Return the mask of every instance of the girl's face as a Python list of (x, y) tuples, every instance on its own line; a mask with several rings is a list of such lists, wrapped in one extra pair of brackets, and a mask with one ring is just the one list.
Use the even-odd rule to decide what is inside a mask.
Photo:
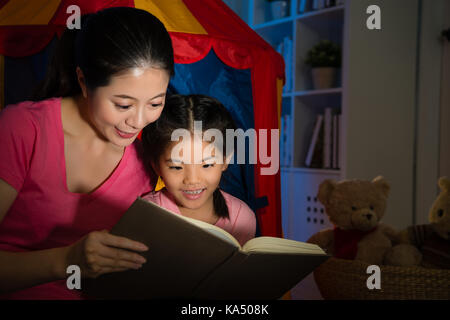
[[(227, 167), (225, 160), (221, 154), (216, 155), (214, 151), (210, 154), (213, 156), (197, 157), (203, 161), (197, 164), (194, 163), (194, 144), (191, 137), (191, 160), (188, 164), (183, 162), (183, 151), (180, 152), (180, 157), (176, 157), (172, 158), (172, 149), (176, 146), (178, 142), (172, 142), (160, 158), (159, 163), (159, 173), (163, 180), (167, 189), (173, 196), (178, 206), (184, 208), (192, 210), (201, 210), (205, 208), (211, 208), (213, 201), (213, 193), (218, 187), (222, 173)], [(211, 143), (202, 141), (202, 156), (204, 150)]]
[(108, 141), (117, 146), (124, 147), (130, 145), (145, 126), (159, 118), (164, 106), (166, 92), (169, 81), (169, 76), (168, 72), (162, 69), (150, 68), (136, 68), (112, 77), (110, 82), (107, 86), (99, 87), (93, 92), (86, 89), (84, 85), (80, 83), (83, 91), (83, 95), (87, 98), (90, 115), (90, 119), (98, 132)]

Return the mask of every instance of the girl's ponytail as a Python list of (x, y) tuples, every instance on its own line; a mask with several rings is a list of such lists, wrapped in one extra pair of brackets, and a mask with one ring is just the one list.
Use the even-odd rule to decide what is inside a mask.
[(220, 217), (224, 217), (229, 218), (229, 213), (225, 198), (218, 187), (214, 192), (213, 195), (213, 200), (214, 210), (216, 214)]

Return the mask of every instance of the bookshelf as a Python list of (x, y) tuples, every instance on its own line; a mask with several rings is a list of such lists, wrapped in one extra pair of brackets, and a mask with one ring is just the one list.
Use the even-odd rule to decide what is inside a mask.
[[(336, 43), (343, 51), (343, 43), (345, 4), (336, 5), (316, 10), (312, 10), (312, 0), (306, 0), (307, 7), (303, 13), (299, 11), (302, 0), (287, 0), (287, 15), (274, 19), (271, 13), (270, 3), (265, 0), (248, 0), (247, 5), (246, 16), (241, 16), (255, 31), (278, 51), (281, 44), (286, 37), (292, 40), (292, 55), (283, 55), (285, 59), (287, 82), (284, 88), (282, 99), (282, 117), (288, 117), (282, 128), (281, 136), (285, 133), (288, 141), (281, 142), (280, 154), (283, 159), (283, 151), (288, 155), (286, 160), (281, 159), (282, 201), (282, 215), (283, 229), (285, 237), (301, 241), (305, 241), (314, 233), (331, 225), (323, 212), (323, 208), (320, 203), (314, 200), (320, 183), (326, 179), (341, 179), (342, 173), (338, 168), (311, 168), (306, 166), (305, 162), (317, 115), (324, 114), (325, 108), (332, 108), (333, 113), (342, 114), (343, 88), (343, 72), (345, 65), (339, 70), (336, 83), (333, 87), (325, 89), (314, 89), (310, 68), (304, 64), (308, 50), (321, 40), (326, 39)], [(341, 145), (338, 149), (338, 155), (345, 156)], [(233, 5), (230, 0), (229, 5)]]
[[(417, 69), (418, 58), (423, 57), (418, 50), (420, 46), (419, 35), (424, 24), (418, 0), (344, 0), (343, 5), (299, 13), (299, 0), (288, 0), (289, 8), (287, 16), (279, 19), (272, 19), (268, 2), (264, 0), (224, 0), (232, 9), (234, 4), (246, 8), (242, 11), (236, 10), (243, 20), (276, 49), (277, 43), (286, 36), (291, 37), (293, 44), (293, 52), (291, 61), (292, 83), (291, 90), (283, 92), (282, 105), (282, 115), (292, 115), (289, 134), (294, 140), (291, 146), (292, 160), (281, 168), (282, 190), (282, 223), (285, 237), (303, 241), (315, 232), (328, 226), (328, 221), (321, 222), (321, 206), (310, 197), (317, 193), (318, 185), (325, 179), (371, 179), (382, 174), (391, 184), (391, 190), (383, 222), (399, 230), (413, 224), (416, 212), (421, 216), (431, 203), (415, 208), (415, 202), (422, 195), (414, 192), (422, 181), (416, 177), (417, 141), (423, 139), (418, 135), (417, 120), (417, 82), (424, 81)], [(308, 143), (315, 117), (328, 106), (335, 108), (342, 116), (342, 126), (339, 136), (339, 170), (317, 169), (306, 168), (302, 162), (305, 156), (302, 142)], [(338, 83), (331, 89), (313, 90), (310, 76), (303, 62), (308, 49), (323, 36), (339, 44), (342, 49), (342, 65)], [(382, 10), (382, 29), (376, 31), (366, 28), (367, 15), (366, 10), (369, 5), (378, 5)], [(437, 27), (438, 31), (425, 36), (432, 44), (423, 47), (429, 50), (439, 45), (433, 37), (442, 30)], [(426, 174), (433, 178), (436, 174), (431, 166)], [(434, 177), (428, 185), (436, 187)], [(435, 142), (427, 138), (430, 145)]]

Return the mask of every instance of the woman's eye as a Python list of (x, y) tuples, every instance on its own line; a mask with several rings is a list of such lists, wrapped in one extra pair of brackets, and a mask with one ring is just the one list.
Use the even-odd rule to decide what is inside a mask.
[(179, 166), (169, 166), (169, 169), (176, 170), (180, 170), (183, 168)]
[(214, 164), (205, 164), (204, 163), (203, 168), (209, 168), (214, 166)]
[(123, 105), (115, 104), (115, 105), (117, 108), (125, 110), (131, 107), (131, 105)]
[(156, 108), (161, 106), (164, 104), (161, 103), (157, 103), (159, 104), (151, 104), (151, 106)]

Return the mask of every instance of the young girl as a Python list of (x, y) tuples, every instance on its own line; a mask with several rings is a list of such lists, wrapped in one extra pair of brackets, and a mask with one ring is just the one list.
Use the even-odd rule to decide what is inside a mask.
[(0, 298), (19, 299), (81, 299), (80, 291), (68, 289), (66, 283), (68, 265), (79, 265), (82, 277), (96, 277), (102, 274), (139, 268), (146, 261), (139, 253), (148, 249), (144, 244), (129, 239), (112, 235), (105, 230), (111, 229), (137, 197), (150, 192), (150, 181), (141, 159), (142, 146), (136, 138), (141, 129), (158, 118), (164, 107), (165, 95), (170, 77), (174, 72), (173, 51), (170, 36), (162, 23), (150, 13), (134, 8), (118, 7), (103, 10), (83, 17), (80, 30), (66, 30), (60, 41), (36, 101), (27, 101), (5, 108), (0, 114), (0, 219)]
[[(212, 224), (222, 228), (234, 236), (242, 245), (255, 236), (256, 224), (255, 214), (244, 202), (218, 188), (221, 178), (222, 172), (227, 169), (227, 160), (231, 155), (226, 155), (224, 151), (226, 144), (226, 129), (235, 129), (234, 122), (225, 107), (218, 101), (210, 97), (199, 95), (173, 95), (166, 99), (166, 106), (160, 118), (155, 122), (149, 125), (143, 130), (144, 160), (146, 164), (150, 164), (165, 186), (162, 190), (157, 186), (154, 192), (143, 198), (155, 203), (173, 212)], [(200, 121), (203, 132), (209, 129), (218, 129), (223, 136), (222, 151), (219, 146), (211, 152), (210, 144), (214, 142), (196, 140), (194, 136), (195, 121)], [(186, 129), (190, 134), (190, 141), (182, 146), (190, 146), (192, 150), (183, 150), (177, 155), (178, 141), (171, 141), (172, 132), (177, 129)], [(199, 161), (195, 162), (195, 150), (202, 152), (197, 154)], [(183, 153), (191, 151), (191, 158)], [(202, 147), (196, 149), (195, 142)]]

